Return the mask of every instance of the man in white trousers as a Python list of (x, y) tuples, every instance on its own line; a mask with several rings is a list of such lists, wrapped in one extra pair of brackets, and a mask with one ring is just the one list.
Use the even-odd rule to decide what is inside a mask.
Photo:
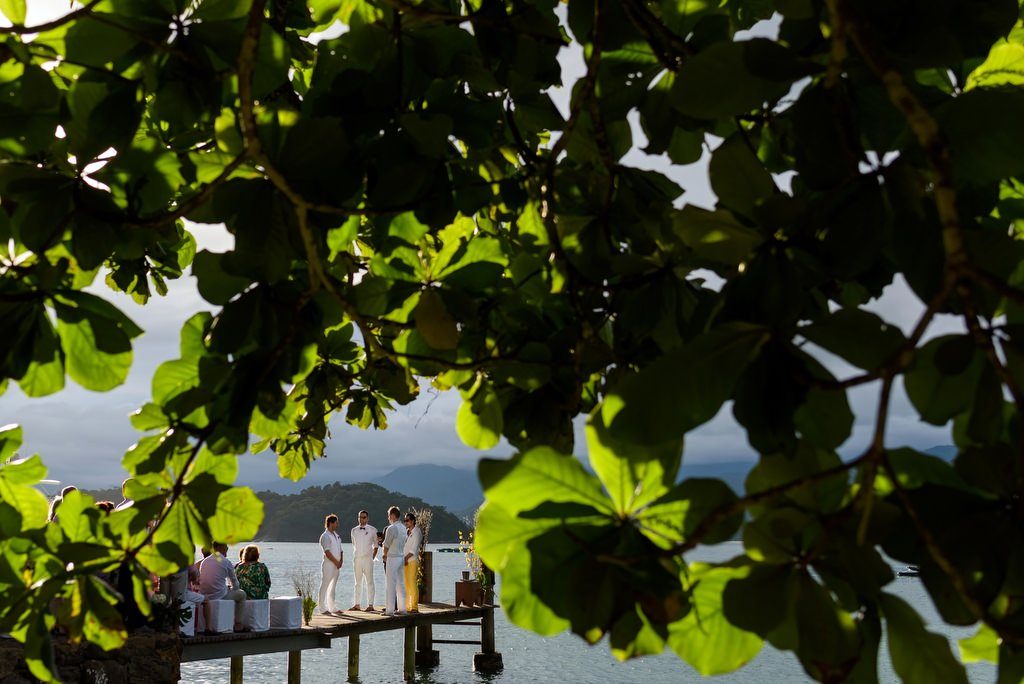
[(388, 510), (388, 517), (390, 524), (386, 529), (382, 546), (386, 565), (385, 569), (386, 585), (386, 600), (384, 610), (384, 615), (403, 614), (406, 600), (403, 573), (404, 566), (403, 562), (404, 548), (407, 532), (403, 523), (399, 521), (401, 514), (400, 509), (396, 506), (391, 506)]
[(323, 551), (322, 572), (322, 578), (319, 590), (319, 607), (321, 615), (342, 614), (337, 609), (335, 601), (335, 587), (343, 561), (342, 541), (337, 533), (338, 523), (338, 517), (334, 514), (328, 514), (325, 519), (325, 530), (320, 539), (320, 545)]
[(358, 523), (351, 531), (351, 541), (353, 549), (354, 565), (354, 604), (350, 610), (362, 610), (361, 606), (362, 584), (366, 584), (367, 592), (367, 612), (374, 612), (375, 587), (373, 573), (373, 563), (378, 551), (377, 532), (376, 528), (369, 524), (369, 515), (367, 510), (361, 510), (358, 514)]

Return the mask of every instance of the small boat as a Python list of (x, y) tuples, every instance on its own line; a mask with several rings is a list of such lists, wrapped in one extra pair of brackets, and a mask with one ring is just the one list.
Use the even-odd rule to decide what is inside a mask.
[(920, 577), (920, 571), (919, 566), (915, 565), (908, 565), (903, 569), (896, 572), (897, 576), (902, 577)]

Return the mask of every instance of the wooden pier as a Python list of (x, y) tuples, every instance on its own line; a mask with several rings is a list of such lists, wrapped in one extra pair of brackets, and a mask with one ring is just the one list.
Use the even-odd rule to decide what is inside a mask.
[[(204, 635), (183, 639), (182, 662), (231, 658), (231, 684), (241, 683), (244, 677), (244, 656), (288, 652), (288, 684), (299, 684), (301, 677), (301, 654), (303, 650), (330, 648), (335, 639), (348, 638), (347, 672), (349, 680), (358, 679), (360, 638), (364, 634), (395, 630), (405, 630), (404, 675), (405, 680), (412, 679), (417, 665), (436, 665), (439, 657), (433, 646), (437, 644), (480, 645), (473, 659), (474, 670), (494, 671), (502, 668), (501, 654), (495, 650), (494, 619), (495, 605), (455, 607), (448, 604), (420, 602), (419, 613), (386, 616), (379, 612), (347, 611), (339, 616), (315, 615), (309, 626), (298, 629)], [(432, 638), (432, 625), (459, 625), (480, 628), (480, 640), (460, 639), (444, 640)]]

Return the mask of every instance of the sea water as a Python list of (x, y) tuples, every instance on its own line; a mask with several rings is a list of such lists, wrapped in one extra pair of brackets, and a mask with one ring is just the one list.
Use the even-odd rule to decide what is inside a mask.
[[(433, 684), (511, 684), (515, 683), (604, 684), (628, 683), (659, 684), (706, 681), (694, 670), (670, 651), (625, 662), (615, 661), (605, 641), (591, 647), (572, 633), (543, 638), (513, 625), (499, 609), (495, 613), (496, 650), (503, 655), (504, 671), (490, 676), (472, 672), (473, 646), (438, 644), (440, 666), (417, 671), (416, 682)], [(290, 577), (296, 570), (307, 569), (318, 578), (322, 555), (318, 543), (269, 542), (260, 544), (260, 560), (267, 565), (272, 578), (271, 596), (295, 594)], [(371, 684), (402, 682), (404, 630), (361, 635), (359, 683)], [(795, 682), (808, 680), (793, 654), (780, 652), (767, 645), (754, 660), (735, 672), (705, 680), (717, 683)], [(302, 679), (306, 682), (344, 682), (347, 675), (347, 639), (336, 639), (330, 649), (305, 650), (302, 654)], [(918, 578), (896, 578), (885, 590), (903, 598), (921, 614), (931, 629), (948, 637), (964, 638), (976, 630), (944, 626)], [(438, 548), (453, 548), (456, 544), (429, 544), (433, 552), (433, 600), (452, 603), (455, 583), (465, 566), (462, 554), (438, 552)], [(278, 653), (244, 658), (244, 682), (281, 684), (287, 680), (287, 653)], [(229, 660), (184, 663), (181, 668), (182, 681), (201, 683), (229, 682)], [(336, 596), (338, 609), (348, 609), (352, 604), (353, 571), (350, 545), (346, 545), (345, 561), (337, 585)], [(738, 541), (699, 549), (688, 555), (689, 560), (718, 562), (743, 553)], [(434, 639), (479, 639), (479, 629), (438, 625), (433, 630)], [(971, 682), (994, 682), (996, 668), (987, 664), (970, 664), (967, 669)], [(884, 647), (879, 655), (880, 682), (898, 682)], [(384, 603), (384, 574), (380, 562), (374, 563), (377, 607)], [(237, 559), (239, 547), (233, 547), (227, 557)]]

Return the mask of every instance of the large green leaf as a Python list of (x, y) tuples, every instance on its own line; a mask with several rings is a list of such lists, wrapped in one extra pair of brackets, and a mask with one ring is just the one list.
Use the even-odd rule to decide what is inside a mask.
[(254, 538), (263, 520), (263, 504), (251, 489), (244, 487), (236, 487), (223, 492), (216, 501), (216, 512), (209, 521), (210, 531), (215, 540), (229, 544), (250, 540)]
[(761, 649), (763, 641), (757, 635), (733, 626), (726, 617), (722, 608), (722, 594), (727, 583), (731, 580), (743, 577), (748, 570), (741, 568), (716, 567), (701, 565), (691, 565), (683, 579), (692, 589), (692, 610), (681, 620), (669, 625), (667, 642), (669, 647), (700, 673), (706, 675), (721, 674), (733, 671), (753, 659)]
[(19, 25), (24, 25), (26, 17), (26, 0), (2, 0), (0, 3), (0, 11), (9, 19), (12, 24)]
[(486, 389), (481, 389), (471, 398), (466, 400), (461, 404), (456, 417), (456, 430), (461, 440), (468, 446), (482, 450), (490, 449), (497, 445), (500, 439), (503, 427), (503, 415), (500, 403), (497, 395)]
[(735, 266), (749, 258), (751, 254), (762, 242), (763, 238), (757, 231), (742, 224), (728, 211), (722, 209), (710, 212), (688, 204), (676, 214), (673, 224), (673, 230), (688, 247), (701, 259), (716, 264)]
[(810, 341), (843, 358), (852, 364), (866, 370), (874, 370), (890, 359), (904, 343), (906, 339), (898, 328), (885, 322), (875, 314), (860, 309), (844, 308), (819, 321), (800, 330), (801, 335)]
[(880, 598), (880, 606), (885, 617), (890, 655), (894, 669), (904, 682), (911, 684), (922, 684), (935, 682), (968, 683), (967, 677), (962, 664), (953, 656), (946, 638), (926, 630), (922, 619), (909, 604), (895, 595), (883, 593)]
[(97, 391), (107, 391), (123, 383), (126, 379), (132, 363), (132, 352), (131, 339), (143, 332), (118, 310), (100, 298), (82, 294), (60, 296), (54, 303), (58, 319), (57, 329), (66, 358), (67, 373), (77, 382), (85, 388)]
[(607, 513), (612, 513), (611, 503), (602, 490), (599, 480), (584, 470), (582, 465), (575, 457), (561, 454), (547, 447), (537, 447), (508, 460), (482, 459), (477, 468), (487, 501), (513, 515), (529, 511), (543, 504), (552, 503), (580, 504)]
[[(738, 497), (722, 480), (707, 478), (688, 478), (636, 514), (636, 520), (642, 532), (658, 546), (669, 548), (684, 541), (709, 515), (734, 503)], [(738, 531), (743, 519), (743, 514), (737, 510), (709, 529), (702, 539), (702, 543), (713, 544), (728, 540)]]
[(751, 148), (749, 141), (744, 139), (745, 133), (739, 133), (727, 139), (716, 149), (712, 155), (709, 167), (709, 177), (712, 188), (718, 198), (719, 206), (735, 211), (747, 217), (753, 217), (755, 208), (759, 202), (768, 198), (777, 191), (774, 181)]
[(924, 421), (940, 426), (966, 409), (970, 404), (974, 389), (980, 378), (986, 361), (983, 352), (975, 346), (969, 336), (946, 335), (932, 340), (919, 350), (911, 367), (905, 376), (905, 386), (908, 396)]
[(636, 444), (654, 445), (680, 439), (689, 430), (711, 419), (729, 397), (736, 381), (749, 361), (768, 337), (766, 330), (756, 326), (731, 324), (703, 334), (682, 348), (668, 354), (636, 374), (627, 377), (614, 387), (601, 407), (602, 417), (616, 438)]
[(603, 422), (603, 415), (598, 411), (591, 415), (586, 428), (588, 460), (607, 491), (619, 516), (626, 517), (650, 503), (666, 492), (674, 480), (680, 464), (682, 448), (682, 440), (652, 447), (638, 445), (616, 440), (612, 433)]
[[(677, 75), (672, 92), (673, 103), (683, 114), (703, 118), (714, 118), (745, 113), (754, 109), (760, 109), (764, 103), (772, 103), (789, 89), (791, 83), (808, 73), (808, 68), (799, 61), (796, 55), (780, 45), (764, 39), (755, 39), (747, 41), (719, 41), (687, 60)], [(731, 84), (727, 89), (720, 86), (724, 83)]]
[(568, 621), (559, 617), (535, 595), (531, 583), (531, 556), (526, 549), (527, 542), (553, 527), (558, 521), (539, 519), (524, 519), (516, 517), (492, 501), (488, 501), (480, 508), (475, 535), (475, 550), (488, 566), (502, 573), (501, 592), (500, 598), (504, 609), (514, 623), (542, 634), (553, 635), (564, 631), (568, 626)]

